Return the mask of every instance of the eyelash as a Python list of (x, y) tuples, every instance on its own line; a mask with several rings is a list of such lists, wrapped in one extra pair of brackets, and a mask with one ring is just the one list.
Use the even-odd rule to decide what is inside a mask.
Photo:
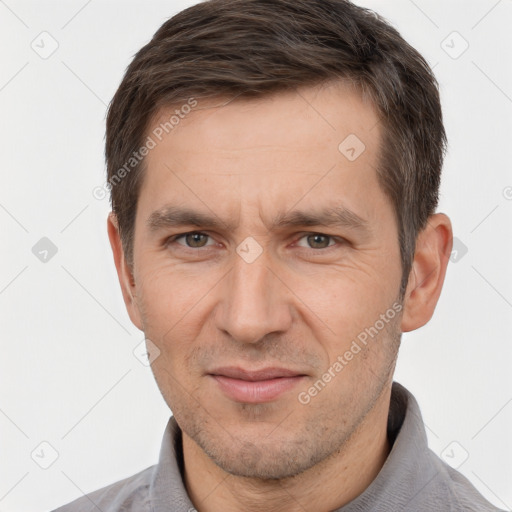
[[(306, 237), (315, 235), (329, 238), (331, 240), (337, 242), (337, 244), (329, 245), (325, 248), (319, 249), (300, 247), (309, 252), (318, 253), (322, 252), (325, 253), (339, 245), (346, 245), (348, 241), (340, 237), (318, 232), (305, 232), (300, 234), (302, 235), (293, 243), (296, 243)], [(199, 231), (192, 231), (171, 236), (164, 242), (166, 247), (171, 244), (176, 242), (177, 240), (185, 237), (188, 235), (200, 234), (209, 237), (211, 240), (211, 236), (207, 233)], [(180, 244), (185, 249), (196, 252), (201, 249), (207, 249), (212, 246), (207, 246), (195, 248)]]

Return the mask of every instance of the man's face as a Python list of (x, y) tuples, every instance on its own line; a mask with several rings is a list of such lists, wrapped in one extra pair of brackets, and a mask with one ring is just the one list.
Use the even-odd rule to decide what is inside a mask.
[[(134, 239), (134, 279), (135, 311), (131, 316), (161, 353), (151, 365), (159, 388), (182, 430), (225, 471), (242, 476), (281, 478), (301, 472), (337, 452), (373, 408), (385, 401), (385, 391), (390, 384), (400, 337), (400, 324), (397, 303), (401, 274), (397, 227), (392, 206), (378, 184), (376, 171), (381, 130), (375, 111), (354, 92), (340, 86), (310, 88), (253, 101), (237, 100), (218, 108), (224, 101), (202, 102), (146, 156), (147, 170), (138, 203)], [(176, 222), (182, 209), (215, 221)], [(336, 218), (308, 222), (309, 217), (323, 216), (328, 210), (342, 213)], [(175, 108), (162, 112), (152, 127), (172, 116)], [(161, 216), (167, 207), (175, 216)], [(270, 373), (250, 373), (270, 369)]]

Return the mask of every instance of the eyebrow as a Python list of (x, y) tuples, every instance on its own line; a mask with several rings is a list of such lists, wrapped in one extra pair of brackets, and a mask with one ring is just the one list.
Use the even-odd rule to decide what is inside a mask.
[[(271, 222), (270, 231), (279, 228), (310, 226), (343, 227), (357, 231), (364, 235), (370, 235), (371, 231), (369, 222), (348, 208), (342, 206), (338, 207), (325, 208), (315, 211), (294, 210), (289, 212), (282, 212)], [(237, 226), (231, 221), (223, 221), (218, 217), (209, 213), (205, 213), (185, 207), (167, 205), (152, 212), (147, 219), (146, 224), (150, 232), (154, 233), (167, 228), (183, 226), (194, 226), (204, 229), (224, 229), (228, 231), (234, 231)]]

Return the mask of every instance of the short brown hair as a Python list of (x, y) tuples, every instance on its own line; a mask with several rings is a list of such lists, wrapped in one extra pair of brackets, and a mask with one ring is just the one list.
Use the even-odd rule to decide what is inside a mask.
[(380, 185), (391, 201), (397, 220), (402, 268), (400, 295), (403, 299), (414, 256), (417, 235), (426, 226), (427, 220), (437, 207), (441, 171), (446, 145), (437, 80), (424, 58), (402, 38), (398, 32), (376, 13), (345, 0), (208, 0), (186, 9), (166, 21), (157, 31), (151, 41), (138, 51), (128, 68), (108, 110), (105, 153), (112, 208), (117, 217), (126, 260), (133, 266), (133, 235), (138, 196), (144, 173), (144, 159), (133, 160), (133, 169), (126, 169), (126, 164), (144, 143), (151, 118), (163, 107), (188, 103), (192, 98), (238, 97), (246, 99), (335, 80), (344, 80), (353, 84), (369, 97), (377, 111), (382, 125), (381, 149), (377, 172)]

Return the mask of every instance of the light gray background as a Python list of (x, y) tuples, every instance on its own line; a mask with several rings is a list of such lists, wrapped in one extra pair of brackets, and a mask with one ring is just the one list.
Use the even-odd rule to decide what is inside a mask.
[[(104, 183), (104, 126), (106, 106), (114, 93), (131, 58), (166, 19), (195, 1), (116, 2), (103, 0), (61, 2), (0, 0), (0, 53), (1, 164), (0, 213), (1, 236), (0, 295), (2, 357), (0, 361), (0, 511), (45, 511), (155, 464), (169, 412), (149, 371), (132, 353), (144, 336), (132, 325), (124, 307), (106, 232), (109, 199), (96, 200), (91, 191)], [(424, 328), (404, 335), (396, 378), (416, 395), (425, 418), (431, 448), (453, 464), (496, 506), (512, 509), (512, 395), (511, 374), (512, 294), (511, 255), (512, 183), (511, 165), (512, 85), (511, 0), (447, 1), (408, 0), (362, 1), (357, 3), (378, 10), (400, 30), (403, 36), (427, 58), (439, 79), (450, 148), (444, 169), (440, 209), (451, 217), (459, 249), (448, 269), (444, 290), (432, 321)], [(42, 237), (48, 237), (59, 251), (45, 263), (39, 260), (31, 250)], [(40, 55), (52, 49), (53, 39), (59, 44), (55, 52), (44, 60)]]

